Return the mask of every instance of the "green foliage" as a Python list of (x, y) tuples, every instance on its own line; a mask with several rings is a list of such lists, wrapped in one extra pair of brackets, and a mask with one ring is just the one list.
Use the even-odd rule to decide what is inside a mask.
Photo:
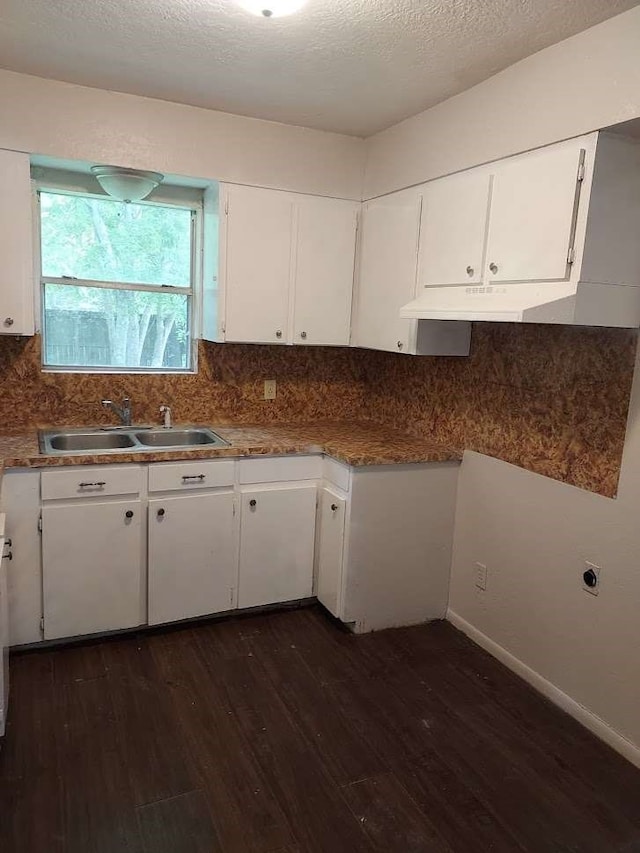
[[(83, 280), (190, 287), (191, 282), (191, 210), (147, 204), (129, 204), (112, 200), (42, 191), (41, 196), (41, 244), (43, 276), (60, 278), (66, 276)], [(109, 366), (132, 367), (144, 366), (141, 361), (144, 349), (152, 353), (150, 366), (162, 367), (169, 336), (184, 345), (184, 367), (189, 362), (188, 297), (178, 294), (50, 284), (45, 287), (45, 311), (64, 311), (78, 318), (93, 312), (103, 316), (108, 329), (110, 354)], [(153, 341), (145, 341), (148, 334), (155, 336)]]

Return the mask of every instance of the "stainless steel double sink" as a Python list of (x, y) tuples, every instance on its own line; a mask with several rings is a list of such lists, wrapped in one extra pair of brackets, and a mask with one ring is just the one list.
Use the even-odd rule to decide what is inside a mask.
[(39, 431), (39, 443), (41, 452), (48, 455), (65, 454), (107, 453), (112, 454), (154, 450), (193, 449), (200, 447), (221, 447), (230, 446), (227, 442), (210, 429), (205, 427), (156, 428), (152, 427), (114, 427), (116, 428), (57, 430)]

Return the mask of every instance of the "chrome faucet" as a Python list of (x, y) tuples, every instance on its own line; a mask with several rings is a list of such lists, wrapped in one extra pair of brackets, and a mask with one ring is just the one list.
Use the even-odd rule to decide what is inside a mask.
[(132, 425), (132, 411), (130, 398), (125, 397), (122, 402), (122, 406), (119, 406), (110, 400), (102, 400), (101, 402), (103, 407), (111, 410), (120, 418), (122, 425), (128, 427)]
[(163, 428), (170, 429), (172, 425), (172, 419), (171, 408), (166, 405), (162, 405), (159, 409), (161, 415), (163, 415)]

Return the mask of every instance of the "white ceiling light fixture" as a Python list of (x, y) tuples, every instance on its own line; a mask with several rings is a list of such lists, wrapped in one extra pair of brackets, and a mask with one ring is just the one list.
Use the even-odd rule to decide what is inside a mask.
[(269, 18), (283, 17), (294, 13), (300, 10), (305, 4), (307, 0), (237, 0), (240, 6), (254, 15)]
[(147, 197), (162, 181), (164, 177), (161, 173), (137, 170), (122, 167), (110, 166), (92, 166), (91, 171), (105, 192), (112, 197), (125, 202), (139, 201)]

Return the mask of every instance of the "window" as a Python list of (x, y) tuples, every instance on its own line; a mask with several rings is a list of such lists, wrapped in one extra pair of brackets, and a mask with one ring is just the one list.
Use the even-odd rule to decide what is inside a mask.
[(190, 207), (149, 202), (126, 203), (105, 197), (43, 189), (39, 191), (41, 240), (43, 358), (45, 368), (186, 371), (191, 370), (194, 285), (194, 241), (196, 212)]

